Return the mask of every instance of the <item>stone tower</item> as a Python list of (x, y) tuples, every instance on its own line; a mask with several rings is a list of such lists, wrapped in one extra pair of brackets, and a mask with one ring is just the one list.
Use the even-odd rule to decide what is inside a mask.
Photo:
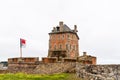
[(55, 27), (53, 27), (53, 29), (49, 34), (49, 44), (48, 57), (57, 57), (58, 59), (58, 60), (62, 58), (75, 59), (79, 56), (79, 47), (78, 42), (79, 38), (77, 34), (77, 27), (78, 26), (74, 25), (74, 29), (72, 30), (65, 24), (61, 21), (60, 23), (59, 21), (59, 25)]

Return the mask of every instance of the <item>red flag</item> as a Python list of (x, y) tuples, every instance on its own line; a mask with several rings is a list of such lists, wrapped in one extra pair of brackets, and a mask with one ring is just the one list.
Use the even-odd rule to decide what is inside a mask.
[(20, 47), (25, 47), (26, 43), (26, 40), (21, 38), (20, 39)]

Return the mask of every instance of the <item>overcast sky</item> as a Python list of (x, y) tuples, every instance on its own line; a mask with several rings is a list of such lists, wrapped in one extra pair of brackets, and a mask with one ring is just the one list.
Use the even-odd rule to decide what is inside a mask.
[(18, 57), (20, 56), (20, 52), (19, 47), (20, 49), (20, 43), (19, 39), (21, 38), (26, 39), (26, 48), (23, 48), (23, 56), (26, 57), (32, 57), (32, 56), (41, 58), (42, 57), (46, 57), (48, 53), (48, 41), (49, 37), (48, 33), (53, 29), (53, 27), (58, 25), (60, 20), (61, 21), (62, 21), (72, 29), (73, 29), (76, 24), (78, 28), (78, 34), (80, 38), (79, 42), (80, 54), (81, 56), (83, 51), (85, 51), (90, 55), (96, 56), (97, 58), (97, 63), (100, 64), (119, 64), (120, 62), (120, 0), (0, 0), (0, 61), (7, 61), (8, 58)]

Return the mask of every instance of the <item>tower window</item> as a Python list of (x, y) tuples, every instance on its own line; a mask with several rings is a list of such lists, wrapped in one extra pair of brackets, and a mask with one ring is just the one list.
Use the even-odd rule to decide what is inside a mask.
[(66, 50), (68, 50), (68, 44), (66, 44)]
[(66, 36), (69, 38), (69, 35)]
[(72, 40), (74, 36), (72, 34)]
[(64, 39), (64, 35), (62, 35), (63, 40)]
[(54, 47), (55, 51), (56, 49), (56, 44)]
[(62, 45), (60, 45), (59, 48), (62, 49)]
[(75, 44), (73, 47), (73, 50), (75, 50)]
[(68, 39), (70, 39), (70, 35), (69, 34), (67, 35)]

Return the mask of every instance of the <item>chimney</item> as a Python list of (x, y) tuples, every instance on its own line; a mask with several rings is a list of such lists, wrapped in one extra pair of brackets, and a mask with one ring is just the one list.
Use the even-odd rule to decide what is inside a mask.
[(54, 26), (52, 32), (55, 32), (55, 28)]
[(77, 25), (74, 25), (74, 32), (78, 32), (77, 27)]
[(63, 30), (63, 21), (60, 21), (59, 24), (60, 28), (60, 32), (64, 31)]
[(86, 56), (87, 54), (87, 52), (83, 52), (83, 56)]
[(63, 21), (61, 21), (60, 20), (59, 25), (63, 25)]

